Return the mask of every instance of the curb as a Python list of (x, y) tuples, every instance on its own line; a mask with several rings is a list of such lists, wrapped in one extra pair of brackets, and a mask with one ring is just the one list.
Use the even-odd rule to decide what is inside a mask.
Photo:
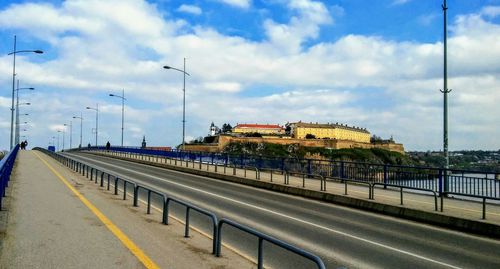
[(475, 220), (471, 220), (437, 213), (408, 208), (380, 203), (374, 201), (323, 192), (267, 182), (225, 174), (220, 174), (213, 172), (198, 170), (192, 168), (182, 167), (159, 163), (155, 163), (147, 161), (116, 156), (110, 156), (93, 153), (88, 153), (98, 155), (163, 168), (177, 171), (226, 181), (292, 195), (303, 197), (358, 209), (366, 211), (378, 213), (389, 216), (410, 220), (442, 227), (454, 230), (492, 237), (496, 238), (500, 238), (500, 226)]

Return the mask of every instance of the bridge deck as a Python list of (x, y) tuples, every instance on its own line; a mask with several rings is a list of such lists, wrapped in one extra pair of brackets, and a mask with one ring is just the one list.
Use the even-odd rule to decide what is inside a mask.
[[(490, 224), (500, 227), (500, 205), (499, 201), (491, 200), (487, 200), (486, 209), (486, 219), (482, 219), (483, 207), (482, 201), (467, 200), (467, 197), (443, 198), (444, 210), (441, 212), (440, 198), (438, 197), (438, 211), (435, 211), (435, 200), (431, 193), (427, 192), (421, 192), (405, 189), (403, 197), (403, 205), (400, 204), (400, 193), (399, 188), (393, 188), (389, 187), (385, 190), (382, 185), (374, 187), (374, 200), (368, 199), (368, 186), (364, 185), (348, 183), (347, 190), (348, 195), (345, 195), (345, 184), (337, 181), (327, 181), (327, 190), (321, 192), (340, 196), (356, 198), (349, 202), (355, 207), (359, 206), (360, 200), (364, 202), (365, 207), (377, 207), (382, 211), (392, 211), (396, 210), (400, 212), (405, 209), (412, 209), (418, 211), (409, 214), (429, 213), (428, 218), (441, 219), (445, 222), (450, 220), (450, 225), (461, 225), (459, 220), (467, 220)], [(220, 165), (217, 170), (214, 165), (204, 163), (200, 166), (198, 162), (175, 161), (168, 159), (136, 155), (123, 155), (119, 153), (101, 151), (92, 153), (127, 159), (134, 159), (141, 162), (155, 164), (167, 167), (178, 167), (184, 170), (189, 169), (193, 171), (205, 171), (220, 174), (231, 175), (235, 174), (236, 177), (250, 179), (246, 183), (250, 185), (254, 184), (251, 179), (255, 179), (255, 172), (250, 169), (245, 172), (243, 169), (237, 168), (233, 172), (233, 167), (222, 168)], [(278, 189), (284, 192), (291, 192), (286, 190), (287, 187), (294, 187), (314, 191), (320, 191), (320, 179), (305, 178), (305, 188), (303, 188), (303, 177), (294, 175), (289, 177), (289, 184), (284, 185), (284, 176), (278, 173), (272, 174), (268, 171), (260, 171), (260, 182), (272, 182), (274, 191)], [(450, 216), (454, 219), (442, 219)], [(384, 208), (384, 205), (389, 205), (394, 207), (388, 207)], [(392, 215), (398, 215), (399, 213), (389, 214)]]
[(39, 152), (20, 151), (15, 166), (9, 192), (9, 204), (1, 213), (8, 216), (5, 226), (4, 237), (0, 237), (0, 268), (154, 268), (158, 267), (195, 268), (248, 268), (255, 267), (252, 263), (233, 252), (226, 250), (223, 258), (216, 258), (211, 255), (211, 241), (199, 233), (192, 233), (191, 238), (183, 238), (183, 225), (175, 222), (167, 226), (159, 224), (159, 212), (147, 215), (141, 210), (131, 207), (130, 201), (124, 202), (109, 193), (98, 191), (95, 185), (77, 174), (62, 166), (49, 157)]

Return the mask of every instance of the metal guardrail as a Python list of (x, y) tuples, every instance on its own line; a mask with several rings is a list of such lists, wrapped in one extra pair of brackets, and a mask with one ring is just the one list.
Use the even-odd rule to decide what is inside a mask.
[[(464, 194), (469, 197), (483, 197), (500, 198), (500, 181), (497, 174), (485, 172), (453, 169), (380, 164), (329, 160), (320, 160), (262, 156), (246, 155), (232, 155), (224, 153), (209, 153), (199, 152), (154, 150), (129, 147), (110, 147), (114, 151), (153, 155), (191, 161), (198, 160), (207, 161), (211, 164), (241, 165), (257, 167), (259, 170), (268, 168), (272, 169), (285, 170), (289, 172), (298, 172), (310, 174), (320, 174), (325, 177), (329, 177), (389, 184), (433, 190), (441, 194), (447, 192), (454, 192)], [(90, 150), (101, 150), (105, 147), (91, 147)]]
[(258, 254), (257, 265), (259, 269), (263, 269), (263, 242), (266, 241), (299, 255), (315, 263), (319, 269), (324, 269), (326, 268), (322, 260), (317, 256), (294, 246), (286, 243), (280, 240), (260, 232), (247, 226), (238, 223), (224, 218), (219, 221), (218, 226), (218, 232), (219, 236), (217, 242), (217, 248), (216, 255), (218, 258), (221, 254), (222, 236), (222, 228), (224, 224), (228, 225), (253, 235), (258, 238)]
[(19, 149), (19, 145), (16, 145), (9, 153), (0, 160), (0, 210), (2, 210), (2, 202), (4, 196), (5, 198), (6, 191), (10, 177)]
[(435, 203), (435, 211), (438, 211), (438, 195), (435, 191), (427, 189), (414, 187), (409, 187), (398, 185), (392, 184), (376, 183), (372, 183), (371, 186), (371, 199), (374, 199), (374, 187), (378, 185), (380, 186), (387, 187), (387, 186), (392, 187), (399, 188), (400, 190), (400, 204), (403, 205), (403, 189), (408, 189), (420, 191), (425, 192), (430, 192), (433, 194)]
[[(186, 207), (185, 229), (184, 236), (189, 238), (190, 216), (190, 211), (193, 210), (207, 216), (211, 219), (213, 227), (213, 238), (212, 253), (218, 258), (221, 253), (221, 244), (222, 240), (221, 235), (222, 232), (221, 227), (224, 223), (252, 234), (259, 237), (259, 245), (258, 268), (262, 268), (263, 264), (262, 258), (263, 256), (262, 241), (265, 240), (312, 261), (317, 265), (319, 269), (324, 269), (325, 267), (323, 262), (319, 256), (312, 254), (302, 249), (248, 227), (227, 219), (222, 219), (218, 222), (215, 214), (209, 211), (196, 206), (184, 201), (170, 197), (166, 194), (149, 187), (145, 186), (133, 181), (124, 179), (121, 176), (112, 174), (101, 168), (95, 167), (68, 157), (40, 148), (33, 148), (47, 154), (68, 167), (88, 178), (90, 173), (90, 180), (97, 184), (98, 180), (98, 173), (102, 174), (100, 186), (103, 186), (104, 175), (108, 174), (108, 185), (107, 190), (109, 190), (110, 181), (110, 177), (114, 177), (114, 194), (118, 196), (118, 181), (121, 180), (124, 182), (123, 189), (124, 196), (123, 200), (126, 200), (126, 188), (127, 184), (134, 186), (133, 197), (133, 206), (138, 206), (139, 190), (143, 189), (148, 192), (147, 207), (147, 213), (150, 214), (151, 200), (151, 192), (163, 197), (162, 223), (168, 226), (169, 206), (171, 201), (182, 205)], [(95, 181), (93, 175), (95, 170)]]
[[(482, 200), (482, 218), (483, 220), (486, 219), (486, 200), (493, 200), (500, 201), (500, 198), (493, 198), (486, 196), (479, 197), (474, 195), (469, 195), (460, 193), (450, 192), (445, 193), (449, 195), (467, 196), (480, 199)], [(443, 211), (444, 202), (443, 195), (441, 197), (441, 211)]]
[[(485, 204), (487, 200), (500, 200), (500, 198), (486, 196), (482, 196), (475, 194), (465, 194), (460, 192), (446, 191), (439, 191), (432, 188), (425, 188), (428, 186), (433, 185), (428, 182), (420, 184), (421, 187), (417, 187), (405, 185), (404, 182), (401, 184), (393, 184), (394, 180), (389, 180), (380, 182), (367, 180), (361, 180), (346, 178), (334, 177), (330, 177), (317, 174), (311, 174), (296, 172), (284, 171), (276, 169), (260, 169), (256, 167), (248, 166), (242, 166), (245, 171), (245, 178), (246, 176), (246, 169), (251, 168), (256, 170), (256, 179), (260, 179), (260, 175), (261, 171), (271, 171), (271, 183), (273, 179), (273, 172), (284, 174), (284, 184), (289, 184), (289, 179), (290, 175), (302, 175), (303, 181), (303, 187), (305, 187), (305, 177), (319, 177), (321, 181), (321, 191), (326, 191), (326, 185), (327, 179), (332, 179), (344, 183), (344, 195), (348, 195), (348, 183), (368, 185), (368, 199), (374, 200), (374, 190), (375, 186), (379, 186), (399, 188), (400, 196), (400, 204), (403, 205), (403, 190), (410, 190), (429, 193), (434, 196), (434, 210), (438, 211), (437, 198), (440, 197), (451, 195), (465, 196), (473, 198), (482, 199)], [(218, 172), (217, 167), (223, 166), (225, 175), (227, 167), (233, 168), (233, 175), (235, 174), (235, 170), (238, 166), (237, 164), (225, 163), (220, 163), (214, 162), (215, 172)], [(188, 163), (193, 161), (193, 159), (186, 160), (180, 159), (174, 159), (164, 156), (166, 165), (167, 161), (167, 157), (170, 161), (174, 160), (176, 166), (177, 161)], [(444, 171), (440, 171), (438, 176), (440, 182), (446, 176), (440, 173)], [(441, 198), (441, 212), (445, 211), (444, 210), (443, 202)], [(142, 155), (139, 153), (128, 153), (137, 156)], [(494, 190), (496, 190), (495, 184), (490, 184)], [(496, 180), (498, 185), (500, 190), (500, 180)], [(207, 169), (210, 164), (210, 162), (207, 162)], [(126, 152), (120, 151), (126, 156)], [(432, 183), (437, 186), (436, 182)], [(485, 206), (482, 207), (485, 211)], [(483, 184), (487, 184), (484, 181)]]

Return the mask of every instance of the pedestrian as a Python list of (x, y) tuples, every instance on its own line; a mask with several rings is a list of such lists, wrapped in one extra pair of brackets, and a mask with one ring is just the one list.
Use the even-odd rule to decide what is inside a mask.
[(107, 141), (106, 145), (106, 149), (109, 153), (110, 146), (110, 143), (111, 142)]
[(24, 142), (24, 149), (26, 149), (28, 145), (28, 141), (26, 139)]
[(23, 140), (20, 145), (22, 151), (23, 150), (25, 149), (25, 144)]

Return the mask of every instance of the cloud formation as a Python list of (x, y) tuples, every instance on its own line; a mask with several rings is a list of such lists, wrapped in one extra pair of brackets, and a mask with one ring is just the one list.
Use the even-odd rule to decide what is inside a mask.
[[(131, 131), (128, 142), (138, 144), (136, 140), (144, 135), (155, 145), (175, 145), (179, 143), (182, 111), (182, 73), (161, 67), (168, 64), (182, 70), (183, 57), (187, 58), (186, 70), (192, 75), (186, 81), (187, 136), (196, 137), (205, 135), (209, 124), (214, 120), (217, 124), (242, 122), (283, 123), (287, 121), (339, 122), (368, 128), (372, 133), (386, 137), (392, 135), (409, 149), (439, 149), (441, 144), (442, 116), (442, 43), (397, 42), (380, 36), (349, 34), (332, 41), (318, 41), (322, 27), (334, 24), (333, 15), (323, 3), (311, 0), (288, 0), (283, 6), (291, 15), (287, 22), (278, 22), (272, 18), (264, 18), (261, 23), (265, 36), (259, 41), (233, 35), (226, 35), (207, 25), (192, 24), (159, 11), (155, 5), (139, 0), (76, 0), (63, 2), (60, 6), (41, 3), (16, 4), (0, 11), (0, 28), (19, 30), (47, 43), (54, 54), (49, 60), (34, 63), (29, 56), (18, 57), (19, 73), (22, 80), (41, 88), (55, 89), (48, 94), (38, 93), (34, 101), (32, 121), (41, 126), (31, 134), (49, 136), (42, 126), (55, 126), (86, 106), (96, 104), (96, 98), (102, 107), (102, 133), (118, 138), (120, 106), (105, 96), (111, 91), (125, 89), (128, 100), (126, 112), (126, 130)], [(450, 26), (449, 50), (450, 100), (450, 145), (452, 149), (473, 148), (498, 148), (500, 108), (497, 104), (500, 99), (500, 26), (492, 20), (499, 15), (497, 6), (489, 6), (476, 13), (460, 15)], [(1, 56), (0, 61), (0, 83), (8, 88), (11, 69), (11, 57)], [(249, 8), (251, 1), (224, 1), (242, 8)], [(84, 110), (85, 123), (88, 128), (92, 123), (93, 115)], [(8, 122), (7, 113), (0, 113), (0, 122)], [(8, 102), (0, 98), (0, 104), (3, 108)]]
[(200, 15), (202, 14), (202, 10), (200, 7), (193, 5), (182, 4), (177, 10), (177, 11), (191, 14), (196, 15)]

